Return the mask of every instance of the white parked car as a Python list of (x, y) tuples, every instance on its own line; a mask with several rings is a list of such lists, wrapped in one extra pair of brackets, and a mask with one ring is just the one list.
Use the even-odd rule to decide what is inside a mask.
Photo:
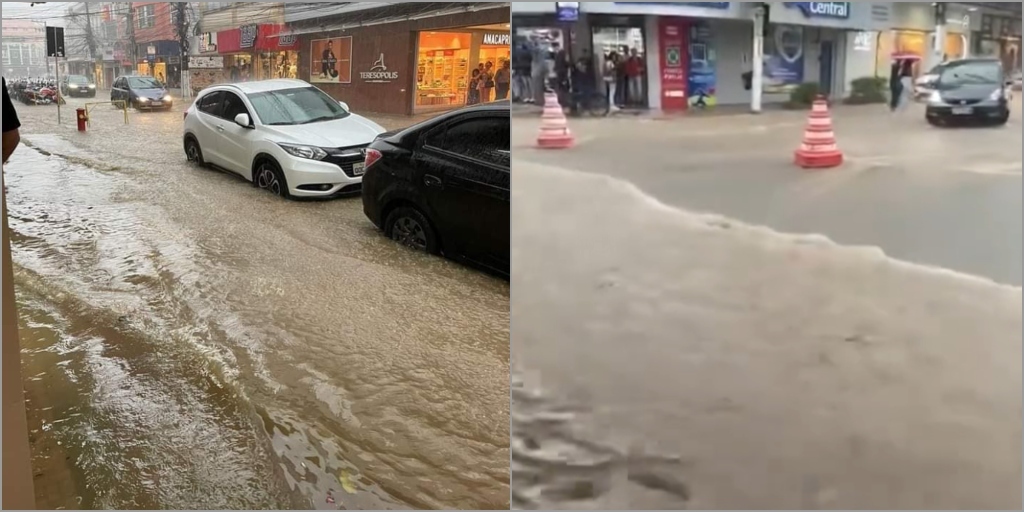
[(306, 82), (299, 80), (267, 80), (211, 87), (203, 90), (185, 113), (184, 128), (184, 149), (188, 159), (202, 165), (208, 164), (240, 175), (258, 187), (285, 198), (333, 197), (360, 192), (366, 147), (385, 131), (379, 124), (349, 111), (346, 105)]

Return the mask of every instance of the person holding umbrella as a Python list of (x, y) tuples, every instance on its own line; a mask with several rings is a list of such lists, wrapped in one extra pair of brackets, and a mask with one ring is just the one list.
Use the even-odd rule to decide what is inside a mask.
[(907, 107), (912, 100), (914, 92), (914, 65), (921, 58), (915, 54), (903, 53), (895, 53), (893, 56), (893, 63), (891, 69), (890, 81), (891, 99), (890, 107), (893, 112), (903, 110)]

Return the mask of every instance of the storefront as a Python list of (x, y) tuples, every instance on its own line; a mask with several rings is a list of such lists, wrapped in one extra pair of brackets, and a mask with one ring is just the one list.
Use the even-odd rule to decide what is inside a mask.
[(972, 34), (973, 52), (976, 56), (999, 58), (1003, 63), (1005, 69), (1011, 73), (1019, 73), (1021, 69), (1021, 21), (1020, 17), (991, 13), (981, 13), (979, 30)]
[(234, 82), (251, 80), (254, 76), (253, 63), (255, 59), (256, 49), (256, 40), (258, 32), (258, 25), (253, 24), (234, 29), (221, 31), (216, 34), (217, 46), (217, 52), (223, 58), (223, 62), (228, 75), (228, 80)]
[(254, 76), (259, 80), (288, 78), (293, 79), (298, 78), (298, 67), (299, 57), (297, 37), (288, 33), (283, 25), (270, 24), (258, 25), (255, 49), (255, 67)]
[[(135, 64), (135, 73), (156, 78), (166, 84), (171, 72), (178, 68), (180, 75), (180, 45), (175, 41), (157, 41), (139, 44), (137, 48), (137, 53), (140, 57)], [(177, 59), (178, 67), (172, 67), (172, 59)]]
[(497, 95), (496, 87), (470, 91), (470, 85), (475, 82), (474, 75), (489, 75), (493, 81), (494, 74), (509, 62), (511, 54), (511, 36), (507, 24), (487, 27), (472, 27), (455, 31), (434, 31), (418, 32), (417, 37), (414, 112), (448, 109), (470, 103), (494, 101)]
[[(890, 73), (891, 57), (894, 53), (906, 53), (915, 55), (921, 58), (923, 64), (917, 69), (918, 73), (926, 72), (930, 67), (944, 60), (964, 58), (970, 55), (972, 47), (971, 40), (972, 34), (980, 25), (981, 17), (975, 8), (953, 4), (945, 4), (944, 20), (932, 3), (893, 3), (892, 8), (892, 29), (883, 35), (879, 40), (876, 58), (876, 71), (879, 76), (886, 76)], [(941, 46), (942, 50), (941, 55), (936, 55), (933, 49), (936, 45), (936, 25), (943, 23), (945, 34)]]
[[(569, 29), (589, 33), (588, 44), (579, 46), (593, 50), (598, 69), (610, 53), (640, 56), (643, 62), (642, 90), (638, 91), (642, 106), (669, 111), (750, 103), (751, 99), (751, 81), (753, 46), (753, 4), (741, 2), (662, 2), (658, 3), (582, 2), (581, 20)], [(879, 33), (890, 27), (890, 3), (883, 2), (772, 2), (768, 36), (765, 40), (764, 77), (766, 103), (787, 101), (791, 90), (802, 83), (815, 82), (835, 96), (847, 95), (849, 80), (874, 75), (875, 45)]]

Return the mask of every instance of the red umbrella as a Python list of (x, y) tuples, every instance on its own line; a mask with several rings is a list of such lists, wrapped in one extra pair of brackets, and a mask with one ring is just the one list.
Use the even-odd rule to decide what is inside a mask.
[(893, 60), (907, 60), (918, 61), (922, 60), (922, 57), (916, 54), (908, 52), (895, 52), (891, 55)]

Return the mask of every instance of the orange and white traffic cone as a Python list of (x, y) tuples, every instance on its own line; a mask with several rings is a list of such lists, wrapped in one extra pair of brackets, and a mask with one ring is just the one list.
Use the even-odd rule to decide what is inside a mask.
[(541, 125), (537, 140), (538, 147), (544, 149), (566, 149), (572, 147), (575, 143), (575, 138), (568, 127), (566, 117), (560, 104), (556, 93), (548, 90), (545, 94), (545, 103), (542, 115)]
[(794, 160), (796, 165), (805, 169), (825, 169), (838, 167), (844, 163), (844, 156), (837, 144), (827, 101), (820, 95), (814, 102), (809, 116), (802, 143), (795, 153)]

